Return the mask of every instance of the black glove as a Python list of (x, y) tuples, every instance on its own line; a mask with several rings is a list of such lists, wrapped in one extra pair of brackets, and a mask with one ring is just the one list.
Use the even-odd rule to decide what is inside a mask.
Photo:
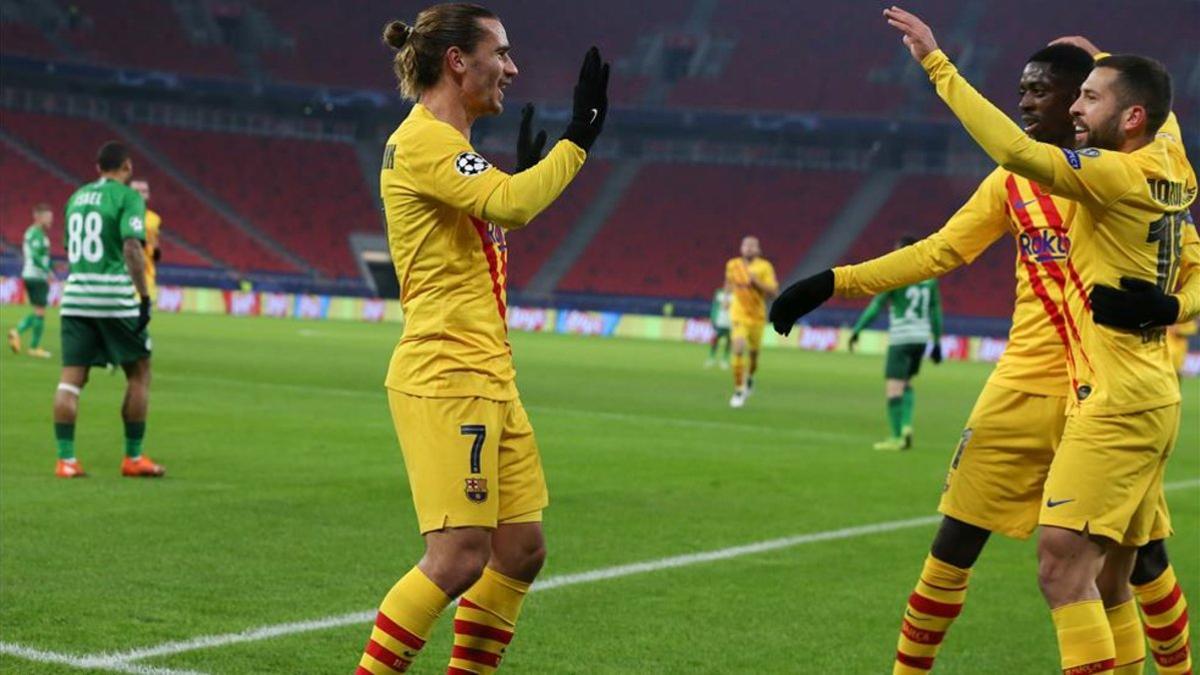
[(162, 255), (162, 248), (156, 247), (152, 255), (152, 260), (156, 263), (160, 262)]
[(934, 364), (940, 364), (943, 360), (943, 356), (941, 348), (940, 341), (935, 341), (931, 349), (930, 358)]
[(1155, 327), (1165, 327), (1176, 323), (1179, 313), (1179, 303), (1177, 299), (1162, 291), (1155, 283), (1131, 277), (1122, 277), (1120, 281), (1121, 289), (1100, 285), (1095, 286), (1090, 295), (1094, 321), (1099, 324), (1124, 330), (1143, 330)]
[(588, 50), (582, 65), (578, 82), (574, 89), (572, 118), (562, 137), (576, 144), (585, 151), (589, 151), (602, 129), (606, 117), (608, 106), (607, 88), (609, 76), (609, 63), (602, 63), (598, 49), (593, 46)]
[(546, 132), (542, 129), (535, 137), (531, 137), (531, 125), (535, 110), (533, 104), (527, 104), (522, 108), (517, 144), (517, 150), (516, 154), (517, 160), (515, 173), (519, 173), (537, 164), (542, 158), (542, 153), (547, 139)]
[(150, 313), (151, 307), (151, 302), (149, 297), (143, 296), (140, 301), (138, 319), (134, 333), (139, 335), (147, 326), (151, 319)]
[(792, 284), (775, 299), (770, 309), (769, 318), (776, 332), (782, 335), (788, 335), (799, 318), (811, 312), (830, 298), (834, 290), (834, 273), (830, 269)]
[(860, 335), (858, 332), (854, 332), (850, 337), (848, 343), (848, 348), (849, 352), (853, 353), (857, 344), (859, 340)]

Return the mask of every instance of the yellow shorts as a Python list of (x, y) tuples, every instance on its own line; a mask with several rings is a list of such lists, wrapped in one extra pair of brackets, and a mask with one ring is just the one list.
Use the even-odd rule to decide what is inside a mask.
[(502, 523), (541, 522), (542, 510), (548, 505), (548, 495), (538, 448), (530, 421), (519, 399), (500, 401), (478, 398), (429, 398), (414, 396), (388, 389), (389, 405), (403, 454), (421, 533), (452, 527), (477, 526), (493, 528)]
[(1180, 419), (1180, 404), (1174, 404), (1133, 414), (1110, 416), (1073, 416), (1069, 418), (1046, 481), (1039, 523), (1103, 536), (1125, 546), (1141, 546), (1151, 540), (1164, 538), (1170, 534), (1170, 524), (1163, 497), (1163, 477), (1166, 464), (1177, 438)]
[(754, 322), (734, 320), (732, 324), (731, 336), (734, 341), (741, 339), (745, 340), (749, 351), (760, 352), (765, 325), (765, 322)]
[(952, 458), (939, 508), (942, 514), (978, 527), (1019, 539), (1029, 538), (1037, 525), (1043, 486), (1066, 422), (1064, 397), (1035, 395), (988, 383), (981, 393), (969, 417), (957, 448)]

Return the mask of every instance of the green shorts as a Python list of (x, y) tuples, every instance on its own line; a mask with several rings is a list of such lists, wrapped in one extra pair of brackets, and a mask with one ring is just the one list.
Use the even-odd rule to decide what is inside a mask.
[(885, 370), (886, 379), (908, 380), (918, 374), (923, 357), (926, 350), (926, 344), (908, 344), (889, 346), (887, 352)]
[(146, 328), (135, 334), (138, 318), (95, 318), (71, 316), (64, 316), (61, 320), (63, 366), (101, 366), (109, 363), (121, 365), (151, 357), (151, 341)]
[(731, 331), (731, 327), (725, 326), (727, 327), (715, 327), (715, 336), (718, 340), (723, 338), (727, 340), (730, 339)]
[(39, 279), (25, 278), (23, 281), (30, 306), (44, 308), (48, 305), (49, 285), (48, 281), (43, 279)]

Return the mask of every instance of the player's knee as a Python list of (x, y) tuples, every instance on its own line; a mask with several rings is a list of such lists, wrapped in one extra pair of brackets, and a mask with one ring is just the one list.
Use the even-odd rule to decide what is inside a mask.
[(1077, 599), (1090, 586), (1094, 585), (1099, 571), (1099, 564), (1103, 557), (1088, 547), (1095, 546), (1083, 534), (1057, 528), (1044, 528), (1038, 544), (1038, 584), (1044, 596), (1054, 605)]
[(939, 560), (948, 564), (965, 569), (973, 567), (990, 536), (990, 531), (946, 516), (943, 520), (931, 548), (932, 555)]
[(481, 576), (490, 558), (490, 551), (485, 547), (465, 545), (457, 547), (442, 549), (438, 551), (428, 551), (421, 566), (436, 584), (452, 598), (460, 595), (473, 585)]
[(1148, 543), (1138, 549), (1129, 581), (1135, 585), (1142, 585), (1158, 579), (1166, 570), (1169, 565), (1169, 561), (1164, 540), (1156, 540)]

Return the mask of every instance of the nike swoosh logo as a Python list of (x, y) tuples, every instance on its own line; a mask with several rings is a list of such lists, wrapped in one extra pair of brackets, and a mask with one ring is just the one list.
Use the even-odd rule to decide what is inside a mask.
[(597, 108), (592, 108), (591, 111), (592, 116), (590, 122), (589, 120), (589, 125), (594, 123), (598, 117), (598, 112), (599, 112)]
[(906, 617), (914, 621), (921, 622), (925, 622), (929, 619), (916, 616), (911, 611), (906, 609), (905, 613)]
[(1048, 498), (1046, 504), (1047, 508), (1054, 508), (1060, 505), (1075, 501), (1075, 498), (1060, 500), (1053, 500)]
[(1159, 648), (1161, 652), (1166, 653), (1171, 651), (1184, 639), (1181, 637), (1166, 645)]
[(1031, 205), (1036, 203), (1039, 201), (1036, 199), (1030, 199), (1032, 200), (1022, 201), (1017, 205), (1021, 208), (1026, 208)]

